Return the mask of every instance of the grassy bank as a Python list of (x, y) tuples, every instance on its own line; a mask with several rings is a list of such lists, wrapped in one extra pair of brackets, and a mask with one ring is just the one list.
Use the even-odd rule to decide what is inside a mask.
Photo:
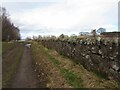
[[(9, 87), (10, 83), (10, 81), (12, 78), (14, 74), (15, 73), (20, 60), (23, 52), (23, 47), (24, 49), (23, 45), (18, 44), (16, 48), (15, 47), (14, 51), (10, 51), (7, 53), (12, 52), (5, 58), (3, 58), (2, 67), (2, 84), (3, 88)], [(5, 44), (4, 49), (5, 51), (9, 49), (8, 48), (10, 49), (11, 46), (12, 48), (14, 44), (12, 43), (13, 44), (8, 44), (8, 45), (6, 43), (2, 43)], [(10, 45), (10, 47), (9, 46)]]
[(67, 81), (67, 82), (69, 85), (74, 87), (75, 88), (82, 88), (83, 87), (82, 83), (82, 79), (76, 74), (72, 73), (74, 72), (69, 69), (67, 69), (63, 67), (61, 67), (62, 62), (59, 61), (61, 60), (59, 60), (53, 56), (49, 54), (51, 51), (52, 50), (49, 50), (46, 48), (42, 46), (41, 46), (44, 50), (44, 51), (46, 54), (49, 60), (58, 68), (59, 68), (61, 74)]
[[(58, 70), (59, 73), (60, 71), (61, 76), (63, 76), (67, 83), (71, 86), (75, 88), (119, 88), (119, 87), (118, 83), (113, 80), (106, 80), (103, 78), (101, 78), (94, 73), (86, 70), (84, 67), (73, 62), (74, 61), (70, 59), (57, 53), (56, 51), (48, 49), (44, 47), (39, 43), (38, 42), (34, 42), (32, 46), (33, 46), (32, 48), (34, 52), (33, 51), (34, 56), (34, 60), (35, 59), (37, 63), (41, 63), (40, 65), (44, 64), (45, 67), (45, 64), (43, 63), (42, 62), (47, 62), (47, 60), (55, 66)], [(46, 66), (47, 68), (47, 65)]]
[[(60, 67), (61, 62), (56, 59), (48, 53), (50, 51), (46, 48), (44, 47), (39, 43), (35, 42), (31, 45), (34, 46), (32, 48), (33, 56), (37, 63), (40, 63), (40, 61), (43, 65), (45, 61), (46, 63), (47, 61), (45, 60), (48, 60), (51, 64), (55, 65), (53, 66), (59, 70), (55, 72), (59, 72), (62, 77), (64, 77), (64, 79), (65, 79), (67, 84), (72, 87), (79, 88), (83, 87), (82, 86), (82, 81), (78, 75), (73, 73), (72, 71), (64, 69), (63, 67)], [(43, 64), (40, 60), (43, 59), (44, 59), (44, 60)], [(42, 56), (38, 58), (37, 56), (39, 55)], [(37, 58), (38, 60), (36, 60)]]
[[(39, 72), (45, 73), (43, 74), (44, 76), (45, 81), (46, 79), (46, 83), (45, 83), (47, 88), (66, 88), (64, 87), (68, 88), (69, 86), (65, 81), (65, 79), (60, 75), (60, 71), (58, 67), (57, 67), (60, 63), (53, 58), (49, 55), (47, 54), (44, 47), (38, 43), (37, 42), (33, 42), (32, 45), (31, 49), (32, 51), (33, 61), (34, 59), (36, 66), (35, 64), (36, 68), (35, 70), (37, 70)], [(41, 76), (40, 74), (39, 76)]]
[[(82, 87), (87, 88), (120, 88), (119, 83), (113, 80), (109, 80), (102, 77), (104, 76), (101, 76), (100, 72), (99, 75), (91, 71), (87, 71), (82, 65), (78, 64), (77, 64), (72, 60), (66, 57), (61, 55), (54, 50), (49, 50), (51, 49), (47, 50), (48, 54), (52, 57), (53, 57), (61, 63), (60, 66), (61, 67), (62, 67), (66, 70), (68, 70), (67, 74), (68, 72), (72, 73), (71, 72), (75, 75), (78, 75), (75, 77), (79, 79), (76, 80), (80, 79), (78, 80), (82, 82), (81, 83)], [(74, 81), (73, 79), (72, 81)]]

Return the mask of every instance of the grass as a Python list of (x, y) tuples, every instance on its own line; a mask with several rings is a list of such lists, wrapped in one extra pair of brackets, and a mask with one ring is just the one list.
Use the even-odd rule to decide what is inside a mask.
[[(43, 86), (42, 87), (46, 87), (46, 82), (47, 84), (48, 80), (46, 73), (48, 72), (45, 72), (46, 68), (45, 70), (46, 66), (44, 66), (45, 64), (46, 57), (44, 52), (43, 54), (43, 47), (42, 49), (40, 45), (39, 47), (39, 44), (35, 42), (30, 42), (31, 44), (31, 49), (30, 47), (31, 51), (32, 55), (31, 53), (32, 56), (34, 68), (37, 72), (38, 75), (40, 70), (41, 71), (42, 69), (42, 74), (43, 72), (46, 76), (44, 78), (44, 75), (39, 78), (45, 82), (41, 82), (39, 84), (39, 87), (41, 87), (41, 83), (42, 83)], [(35, 63), (41, 63), (41, 65), (37, 64)]]
[(14, 74), (15, 73), (20, 60), (23, 52), (23, 46), (21, 45), (19, 45), (16, 50), (11, 54), (13, 55), (10, 55), (9, 59), (8, 59), (4, 61), (3, 62), (3, 74), (2, 78), (3, 76), (2, 81), (3, 85), (2, 83), (3, 88), (5, 88), (9, 87), (10, 83), (10, 79), (11, 80)]
[(94, 74), (99, 78), (103, 79), (108, 80), (107, 76), (105, 74), (101, 74), (101, 73), (97, 71), (93, 71)]
[(50, 61), (55, 65), (59, 65), (60, 63), (60, 62), (50, 55), (48, 54), (49, 50), (47, 48), (43, 47), (46, 54)]
[(56, 65), (59, 65), (60, 63), (60, 62), (48, 54), (48, 57), (50, 61)]
[[(54, 58), (52, 56), (48, 54), (49, 50), (41, 45), (39, 44), (36, 45), (36, 46), (38, 46), (38, 47), (40, 49), (38, 52), (40, 52), (49, 59), (48, 60), (50, 60), (54, 65), (59, 65), (60, 63), (59, 61)], [(35, 45), (35, 44), (34, 44)], [(35, 47), (34, 48), (35, 48)]]
[(45, 49), (46, 55), (47, 55), (50, 61), (52, 61), (52, 62), (55, 66), (56, 64), (59, 69), (60, 69), (60, 72), (63, 77), (64, 75), (64, 77), (70, 85), (74, 87), (75, 88), (79, 88), (83, 87), (82, 82), (81, 84), (82, 80), (82, 79), (76, 75), (71, 71), (66, 69), (62, 69), (64, 68), (58, 66), (59, 64), (61, 63), (52, 56), (47, 53), (50, 51), (50, 50), (46, 48)]
[(73, 72), (69, 70), (63, 69), (60, 70), (61, 73), (70, 85), (74, 87), (75, 88), (79, 88), (83, 87), (82, 83), (81, 85), (82, 79), (77, 76), (78, 75), (73, 74)]
[(3, 54), (15, 47), (16, 43), (14, 42), (9, 42), (11, 43), (6, 42), (2, 42), (2, 54)]
[[(56, 66), (54, 67), (57, 67), (59, 69), (60, 73), (66, 80), (68, 84), (75, 88), (81, 88), (82, 86), (82, 81), (80, 77), (72, 72), (72, 71), (64, 69), (63, 67), (60, 67), (61, 62), (53, 57), (53, 56), (48, 53), (52, 50), (50, 50), (44, 47), (39, 43), (35, 42), (33, 42), (33, 43), (32, 47), (33, 45), (32, 49), (34, 53), (33, 52), (34, 59), (36, 59), (35, 55), (36, 57), (38, 53), (41, 53), (41, 59), (42, 57), (42, 56), (47, 58), (47, 60), (48, 60)], [(35, 48), (37, 49), (34, 49)]]
[(61, 63), (52, 56), (48, 54), (48, 52), (52, 51), (44, 47), (46, 54), (48, 56), (49, 60), (51, 60), (53, 64), (54, 62), (54, 65), (57, 65), (57, 66), (60, 70), (61, 75), (64, 76), (64, 77), (70, 85), (74, 87), (75, 88), (79, 88), (83, 87), (82, 82), (81, 84), (82, 80), (82, 79), (76, 75), (71, 71), (58, 66), (59, 64)]

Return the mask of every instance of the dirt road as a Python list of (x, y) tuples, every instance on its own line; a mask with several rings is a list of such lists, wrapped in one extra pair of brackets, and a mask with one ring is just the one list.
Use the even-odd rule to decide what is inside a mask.
[(33, 63), (30, 51), (26, 46), (24, 49), (23, 55), (21, 59), (20, 63), (18, 67), (18, 69), (12, 81), (11, 89), (12, 88), (39, 88), (39, 80), (37, 79), (37, 75), (34, 71), (33, 67)]

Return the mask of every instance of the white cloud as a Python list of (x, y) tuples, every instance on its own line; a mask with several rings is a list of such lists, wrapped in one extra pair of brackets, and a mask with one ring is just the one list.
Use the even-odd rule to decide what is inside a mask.
[[(11, 16), (12, 20), (15, 22), (17, 22), (17, 24), (22, 25), (23, 28), (21, 29), (29, 28), (30, 30), (34, 30), (34, 31), (39, 29), (43, 29), (46, 33), (50, 32), (54, 34), (59, 33), (65, 33), (69, 31), (70, 32), (78, 32), (83, 29), (86, 28), (92, 29), (93, 28), (98, 28), (102, 26), (104, 26), (104, 28), (113, 28), (110, 26), (114, 26), (112, 24), (117, 22), (117, 16), (114, 15), (117, 15), (117, 6), (118, 0), (90, 0), (92, 1), (84, 0), (60, 0), (62, 1), (48, 7), (40, 8), (36, 8), (29, 10), (25, 10), (22, 12), (13, 13)], [(109, 14), (113, 14), (113, 16), (109, 16)], [(111, 13), (114, 12), (116, 13)], [(113, 17), (115, 18), (112, 18)]]

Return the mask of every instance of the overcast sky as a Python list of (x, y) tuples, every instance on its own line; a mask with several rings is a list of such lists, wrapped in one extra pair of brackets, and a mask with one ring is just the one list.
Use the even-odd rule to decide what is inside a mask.
[(118, 1), (120, 0), (20, 0), (16, 1), (12, 0), (5, 0), (3, 1), (2, 2), (2, 6), (4, 6), (6, 8), (10, 15), (11, 20), (14, 24), (20, 28), (20, 31), (22, 38), (26, 38), (27, 36), (31, 36), (36, 35), (34, 36), (41, 35), (53, 35), (68, 34), (68, 35), (75, 34), (79, 34), (79, 32), (84, 31), (91, 31), (91, 29), (97, 29), (101, 27), (106, 28), (107, 31), (117, 31), (118, 29)]

